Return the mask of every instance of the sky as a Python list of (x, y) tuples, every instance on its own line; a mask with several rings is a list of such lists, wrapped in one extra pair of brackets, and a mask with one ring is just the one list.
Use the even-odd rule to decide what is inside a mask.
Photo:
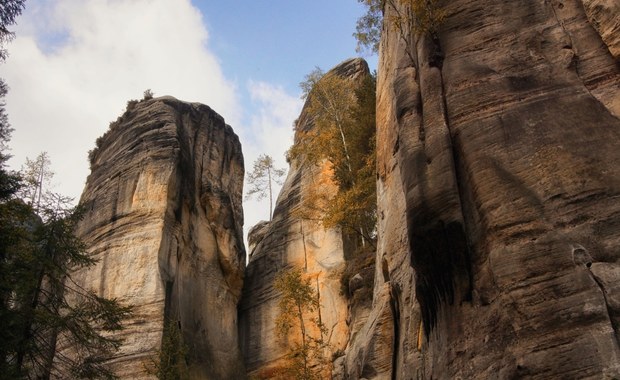
[[(89, 171), (87, 156), (95, 141), (124, 110), (127, 99), (141, 99), (145, 89), (151, 89), (156, 96), (171, 95), (181, 100), (207, 104), (222, 116), (240, 137), (247, 172), (259, 154), (271, 154), (278, 167), (288, 168), (283, 153), (292, 145), (293, 133), (292, 126), (303, 105), (298, 84), (317, 66), (327, 70), (345, 59), (357, 56), (353, 36), (356, 20), (365, 10), (356, 0), (26, 0), (26, 8), (15, 27), (16, 37), (8, 46), (9, 58), (0, 67), (0, 75), (10, 87), (5, 106), (13, 129), (9, 165), (16, 170), (22, 168), (27, 157), (34, 158), (43, 151), (48, 152), (55, 173), (51, 190), (79, 199)], [(244, 204), (245, 231), (258, 222), (269, 218), (269, 201), (246, 200)], [(376, 57), (366, 57), (372, 69), (376, 68)]]

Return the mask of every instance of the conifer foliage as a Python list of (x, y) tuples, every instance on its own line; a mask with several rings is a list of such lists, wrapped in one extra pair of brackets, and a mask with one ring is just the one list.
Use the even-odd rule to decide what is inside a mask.
[(122, 306), (116, 299), (106, 299), (76, 284), (72, 278), (73, 271), (94, 265), (95, 261), (86, 254), (84, 243), (73, 233), (82, 215), (82, 209), (68, 206), (68, 199), (58, 195), (48, 193), (37, 209), (14, 194), (9, 194), (0, 200), (0, 378), (12, 379), (84, 378), (115, 378), (104, 363), (120, 346), (120, 340), (110, 337), (109, 333), (122, 329), (122, 322), (130, 313), (130, 307)]
[(261, 200), (267, 197), (269, 198), (269, 218), (271, 221), (273, 210), (273, 191), (274, 183), (281, 185), (283, 176), (286, 174), (286, 169), (276, 168), (272, 157), (266, 154), (262, 154), (254, 162), (252, 172), (248, 174), (247, 180), (250, 187), (246, 194), (246, 199), (255, 196), (257, 200)]
[[(76, 225), (82, 217), (81, 208), (69, 206), (69, 199), (45, 190), (46, 181), (51, 175), (49, 158), (45, 153), (28, 162), (26, 173), (19, 173), (8, 170), (6, 166), (11, 129), (5, 109), (4, 97), (9, 89), (0, 79), (0, 379), (38, 379), (61, 378), (72, 379), (115, 378), (104, 363), (119, 347), (121, 341), (110, 337), (109, 333), (122, 329), (122, 322), (130, 314), (130, 308), (119, 304), (118, 300), (104, 298), (76, 284), (72, 279), (73, 270), (90, 267), (96, 262), (87, 255), (83, 242), (75, 235)], [(0, 63), (6, 58), (5, 44), (14, 37), (9, 29), (24, 7), (25, 0), (8, 0), (0, 2)]]
[(4, 61), (7, 56), (6, 44), (13, 39), (14, 33), (9, 30), (9, 27), (15, 24), (17, 18), (21, 13), (25, 6), (25, 0), (4, 0), (0, 2), (0, 61)]
[(155, 376), (158, 380), (185, 380), (189, 379), (189, 374), (187, 362), (188, 347), (184, 341), (181, 329), (177, 321), (166, 319), (164, 323), (161, 346), (156, 356), (150, 358), (149, 362), (145, 364), (145, 369), (147, 374)]

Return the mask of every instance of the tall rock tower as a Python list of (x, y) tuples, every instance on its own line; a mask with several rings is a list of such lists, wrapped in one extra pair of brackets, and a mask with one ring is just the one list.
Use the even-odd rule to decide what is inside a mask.
[[(274, 280), (279, 273), (292, 267), (301, 268), (310, 277), (320, 296), (322, 321), (329, 330), (330, 344), (335, 351), (344, 349), (348, 336), (346, 295), (342, 294), (340, 278), (345, 265), (345, 256), (342, 233), (339, 229), (322, 227), (317, 221), (304, 218), (299, 213), (304, 198), (308, 196), (310, 187), (319, 186), (325, 190), (335, 192), (337, 186), (332, 182), (329, 162), (317, 165), (293, 158), (290, 164), (290, 170), (277, 201), (272, 221), (254, 226), (249, 237), (251, 249), (240, 309), (240, 334), (245, 361), (249, 374), (268, 379), (270, 374), (282, 365), (287, 353), (285, 342), (279, 341), (275, 329), (280, 294), (274, 289)], [(360, 59), (350, 59), (338, 65), (325, 75), (337, 75), (357, 82), (370, 75), (366, 62)], [(313, 118), (304, 107), (298, 120), (297, 131), (307, 131), (313, 128)], [(298, 132), (296, 140), (301, 138)]]
[(368, 324), (346, 355), (348, 378), (386, 379), (481, 379), (618, 378), (620, 374), (620, 250), (620, 84), (617, 43), (618, 8), (608, 1), (567, 0), (482, 1), (460, 0), (415, 3), (440, 6), (445, 18), (428, 33), (416, 25), (405, 1), (385, 1), (377, 90), (378, 242), (374, 311), (381, 323)]
[(188, 359), (188, 371), (192, 379), (231, 379), (245, 376), (237, 339), (237, 304), (240, 299), (245, 258), (242, 236), (242, 193), (244, 169), (241, 146), (231, 127), (225, 124), (223, 118), (204, 105), (179, 101), (171, 97), (162, 97), (127, 105), (128, 109), (98, 142), (96, 150), (91, 153), (92, 170), (81, 199), (86, 208), (86, 214), (79, 227), (79, 235), (85, 242), (92, 257), (100, 261), (92, 269), (75, 274), (76, 281), (82, 286), (108, 298), (117, 298), (123, 302), (134, 305), (134, 312), (121, 336), (125, 339), (120, 351), (110, 364), (120, 378), (143, 379), (155, 377), (145, 374), (145, 365), (157, 360), (165, 325), (179, 327)]

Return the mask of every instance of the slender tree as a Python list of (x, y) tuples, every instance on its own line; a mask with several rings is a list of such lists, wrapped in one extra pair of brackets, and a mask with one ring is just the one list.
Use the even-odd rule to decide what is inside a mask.
[(33, 160), (29, 158), (26, 158), (26, 164), (22, 171), (24, 185), (22, 189), (23, 194), (22, 197), (27, 200), (30, 205), (36, 210), (40, 209), (43, 196), (47, 191), (54, 174), (51, 169), (51, 161), (47, 152), (42, 152)]
[(189, 376), (186, 359), (188, 348), (184, 340), (178, 321), (168, 319), (164, 319), (164, 327), (161, 344), (161, 347), (156, 356), (150, 358), (150, 362), (146, 364), (145, 369), (147, 374), (155, 376), (158, 380), (188, 380)]
[(319, 77), (315, 71), (306, 77), (306, 81), (302, 83), (302, 88), (308, 92), (306, 104), (304, 109), (313, 127), (297, 126), (297, 138), (288, 156), (316, 165), (322, 165), (326, 162), (331, 166), (332, 180), (338, 187), (337, 193), (333, 196), (319, 180), (307, 188), (300, 214), (302, 218), (319, 220), (325, 227), (339, 226), (349, 233), (357, 234), (363, 246), (370, 242), (373, 246), (376, 216), (375, 157), (375, 76), (367, 76), (361, 82), (342, 77), (332, 73)]
[(30, 206), (17, 197), (11, 198), (0, 204), (0, 281), (0, 378), (20, 379), (78, 378), (114, 378), (104, 362), (120, 347), (120, 340), (108, 335), (123, 328), (121, 323), (130, 314), (130, 307), (123, 306), (115, 299), (106, 299), (87, 289), (81, 287), (72, 280), (73, 270), (94, 265), (95, 261), (87, 255), (83, 243), (73, 234), (82, 214), (80, 209), (67, 206), (68, 198), (48, 194), (37, 213)]
[(254, 196), (259, 200), (269, 197), (269, 221), (272, 217), (273, 207), (273, 184), (276, 183), (281, 186), (282, 182), (282, 177), (287, 173), (285, 169), (276, 168), (273, 160), (271, 156), (262, 153), (256, 160), (253, 165), (253, 170), (248, 176), (248, 181), (250, 188), (246, 194), (246, 198), (248, 199)]
[(288, 371), (293, 378), (300, 380), (309, 380), (329, 378), (329, 370), (327, 356), (328, 344), (324, 337), (329, 333), (321, 320), (319, 296), (317, 291), (312, 287), (310, 278), (304, 278), (300, 269), (292, 269), (281, 272), (274, 282), (274, 288), (282, 293), (279, 304), (279, 313), (276, 319), (276, 329), (278, 337), (283, 340), (288, 340), (290, 330), (297, 330), (299, 334), (299, 340), (289, 345), (289, 364)]
[[(336, 164), (337, 168), (346, 170), (349, 175), (340, 172), (342, 177), (350, 177), (352, 167), (348, 137), (348, 131), (351, 127), (352, 117), (352, 108), (355, 103), (355, 95), (351, 81), (334, 74), (324, 75), (320, 68), (315, 68), (300, 85), (306, 99), (306, 113), (311, 115), (314, 125), (313, 130), (306, 134), (297, 144), (307, 158), (315, 162), (321, 159), (326, 155), (332, 159), (343, 163), (342, 167)], [(298, 155), (297, 147), (293, 146), (291, 153), (294, 156)], [(311, 150), (309, 145), (304, 147), (300, 144), (314, 145)]]

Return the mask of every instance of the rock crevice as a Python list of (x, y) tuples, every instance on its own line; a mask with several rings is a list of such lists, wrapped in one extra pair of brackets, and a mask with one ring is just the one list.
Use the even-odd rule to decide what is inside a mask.
[[(336, 186), (331, 177), (330, 163), (324, 162), (314, 164), (301, 158), (291, 160), (289, 172), (277, 200), (272, 221), (260, 224), (253, 228), (249, 240), (253, 248), (247, 269), (242, 300), (240, 306), (240, 335), (242, 339), (243, 351), (249, 375), (259, 378), (268, 378), (286, 365), (289, 346), (277, 337), (275, 320), (279, 312), (278, 303), (281, 295), (276, 292), (273, 286), (275, 278), (284, 271), (295, 267), (303, 270), (305, 275), (315, 283), (321, 300), (320, 319), (329, 330), (330, 352), (327, 359), (331, 361), (331, 352), (342, 351), (345, 347), (349, 333), (347, 322), (347, 300), (342, 292), (340, 278), (345, 266), (345, 243), (342, 232), (337, 228), (325, 228), (315, 220), (303, 217), (303, 199), (309, 196), (311, 188), (319, 184), (326, 194), (335, 194)], [(339, 64), (325, 75), (337, 75), (350, 80), (361, 80), (370, 74), (367, 65), (362, 59), (352, 59)], [(304, 108), (298, 120), (296, 140), (314, 127), (312, 115)]]

